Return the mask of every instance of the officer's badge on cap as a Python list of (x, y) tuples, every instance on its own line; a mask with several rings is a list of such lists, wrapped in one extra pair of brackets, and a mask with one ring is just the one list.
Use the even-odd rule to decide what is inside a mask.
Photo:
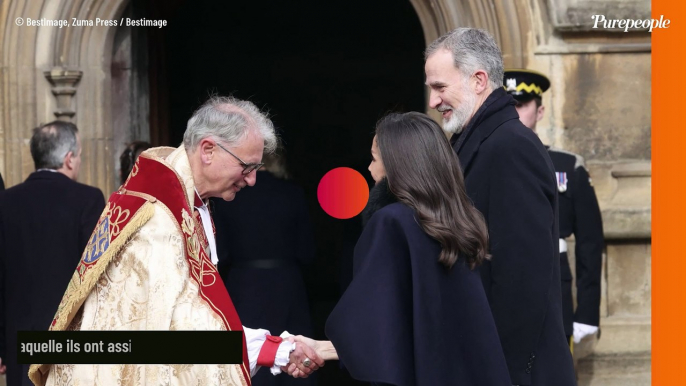
[(504, 89), (517, 100), (523, 102), (529, 101), (535, 97), (541, 98), (543, 93), (550, 87), (550, 80), (544, 75), (535, 71), (524, 69), (506, 69), (504, 76)]

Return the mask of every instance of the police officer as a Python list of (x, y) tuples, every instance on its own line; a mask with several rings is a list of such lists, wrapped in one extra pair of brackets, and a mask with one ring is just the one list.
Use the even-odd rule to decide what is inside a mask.
[[(578, 343), (586, 336), (594, 334), (598, 331), (599, 321), (601, 264), (602, 266), (603, 235), (602, 222), (598, 202), (582, 157), (576, 154), (553, 148), (547, 147), (549, 155), (554, 165), (559, 195), (559, 217), (563, 320), (566, 335), (573, 338), (574, 343)], [(550, 87), (550, 82), (546, 76), (534, 71), (523, 69), (511, 69), (504, 72), (504, 86), (507, 92), (514, 97), (517, 102), (516, 108), (523, 124), (535, 131), (537, 122), (543, 118), (542, 94)], [(574, 234), (576, 242), (575, 252), (576, 262), (577, 309), (574, 313), (572, 294), (572, 276), (568, 259), (566, 238)]]

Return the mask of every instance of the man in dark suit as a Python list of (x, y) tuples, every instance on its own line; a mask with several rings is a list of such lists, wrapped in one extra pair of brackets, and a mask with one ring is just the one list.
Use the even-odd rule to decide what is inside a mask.
[[(547, 146), (549, 155), (554, 165), (559, 195), (560, 259), (562, 287), (563, 321), (565, 332), (568, 338), (573, 335), (575, 344), (585, 337), (597, 333), (599, 324), (601, 294), (600, 289), (602, 262), (602, 254), (604, 243), (602, 219), (596, 195), (583, 159), (580, 155)], [(550, 82), (546, 76), (535, 71), (524, 69), (511, 69), (505, 71), (505, 90), (517, 100), (516, 108), (523, 124), (535, 132), (537, 123), (543, 118), (545, 107), (542, 103), (542, 95), (550, 86)], [(576, 281), (577, 293), (577, 308), (575, 313), (572, 294), (572, 276), (567, 254), (567, 238), (573, 234), (575, 238)]]
[(55, 121), (35, 128), (29, 145), (36, 170), (25, 182), (0, 193), (0, 359), (7, 368), (7, 386), (31, 385), (27, 375), (29, 366), (16, 363), (17, 331), (47, 330), (64, 292), (105, 204), (101, 190), (75, 182), (80, 168), (81, 145), (76, 126), (69, 122)]
[[(257, 183), (231, 201), (213, 199), (213, 216), (216, 232), (218, 263), (218, 270), (244, 325), (258, 325), (270, 331), (287, 331), (291, 334), (313, 336), (308, 299), (301, 268), (315, 260), (315, 244), (306, 200), (302, 188), (287, 180), (282, 158), (276, 155), (264, 155), (264, 170), (257, 171)], [(294, 379), (283, 374), (275, 376), (263, 370), (252, 377), (252, 386), (315, 385), (316, 375), (303, 379)]]
[(496, 324), (513, 385), (543, 385), (570, 386), (576, 384), (571, 355), (563, 332), (560, 286), (559, 242), (557, 218), (557, 190), (553, 166), (545, 148), (537, 136), (519, 121), (514, 99), (502, 88), (503, 68), (501, 53), (493, 38), (484, 30), (460, 28), (440, 37), (427, 48), (425, 68), (430, 94), (429, 105), (442, 113), (444, 131), (452, 135), (451, 142), (463, 169), (468, 196), (485, 217), (489, 231), (491, 260), (481, 267), (481, 276)]

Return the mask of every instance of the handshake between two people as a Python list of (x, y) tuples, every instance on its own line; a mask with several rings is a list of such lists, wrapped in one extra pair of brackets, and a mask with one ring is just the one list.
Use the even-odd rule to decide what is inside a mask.
[(331, 341), (317, 341), (300, 335), (287, 338), (290, 342), (295, 342), (296, 348), (289, 354), (289, 363), (280, 369), (295, 378), (306, 378), (315, 371), (324, 365), (327, 360), (338, 360), (338, 355)]

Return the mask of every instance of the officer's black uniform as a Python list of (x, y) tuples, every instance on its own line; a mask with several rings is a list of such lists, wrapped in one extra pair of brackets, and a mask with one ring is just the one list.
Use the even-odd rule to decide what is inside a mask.
[[(559, 205), (559, 226), (562, 291), (563, 320), (566, 336), (573, 335), (573, 322), (599, 327), (600, 291), (600, 284), (602, 260), (602, 252), (604, 244), (602, 222), (598, 202), (582, 157), (576, 154), (553, 148), (548, 148), (548, 153), (554, 165), (558, 185)], [(507, 92), (520, 102), (527, 102), (534, 98), (541, 98), (543, 92), (549, 88), (550, 82), (544, 75), (530, 70), (506, 70), (504, 84)], [(566, 239), (573, 234), (575, 238), (576, 275), (577, 295), (577, 309), (574, 313), (572, 294), (572, 275), (568, 259)]]
[[(560, 247), (563, 312), (563, 321), (566, 335), (570, 336), (573, 332), (572, 326), (574, 322), (595, 326), (599, 326), (600, 287), (603, 241), (602, 221), (597, 199), (582, 157), (578, 155), (549, 147), (548, 152), (555, 167), (559, 196), (559, 222), (561, 243)], [(565, 239), (569, 238), (573, 233), (575, 237), (576, 276), (577, 294), (577, 310), (573, 312), (572, 293), (572, 276), (567, 256)]]

